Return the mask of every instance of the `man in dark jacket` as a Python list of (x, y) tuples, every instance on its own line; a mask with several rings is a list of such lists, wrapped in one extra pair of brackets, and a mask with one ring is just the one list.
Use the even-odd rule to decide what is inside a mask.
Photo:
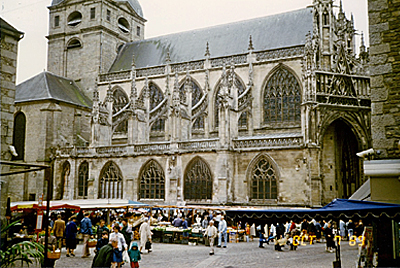
[(92, 267), (93, 268), (101, 267), (102, 268), (107, 267), (111, 267), (111, 263), (113, 262), (113, 250), (118, 247), (118, 242), (117, 238), (111, 238), (109, 244), (105, 246), (103, 246), (93, 260)]

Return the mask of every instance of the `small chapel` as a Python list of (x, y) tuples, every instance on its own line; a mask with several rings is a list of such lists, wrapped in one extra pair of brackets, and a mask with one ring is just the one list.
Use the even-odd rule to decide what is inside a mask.
[[(340, 2), (329, 0), (311, 0), (311, 5), (298, 10), (254, 19), (145, 39), (145, 20), (139, 0), (53, 0), (49, 7), (48, 66), (46, 71), (18, 85), (16, 90), (14, 144), (18, 154), (13, 159), (51, 165), (53, 177), (51, 195), (56, 200), (99, 199), (126, 199), (150, 204), (169, 205), (230, 205), (296, 207), (321, 207), (336, 198), (349, 198), (365, 181), (362, 162), (356, 153), (371, 147), (371, 98), (367, 51), (362, 35), (355, 29), (353, 16), (347, 17)], [(14, 197), (21, 200), (35, 199), (47, 190), (43, 172), (17, 176)], [(356, 38), (361, 38), (360, 47), (356, 49)]]

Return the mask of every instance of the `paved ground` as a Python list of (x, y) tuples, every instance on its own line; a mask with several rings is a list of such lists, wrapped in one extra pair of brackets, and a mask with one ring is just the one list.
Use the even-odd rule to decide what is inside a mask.
[[(141, 268), (173, 267), (186, 268), (198, 268), (207, 267), (226, 268), (249, 267), (255, 268), (260, 267), (282, 267), (333, 268), (332, 262), (335, 260), (335, 254), (325, 252), (325, 243), (319, 243), (312, 245), (301, 246), (295, 251), (290, 251), (287, 246), (282, 252), (275, 251), (273, 245), (265, 245), (265, 248), (259, 248), (256, 240), (252, 242), (230, 243), (227, 248), (216, 248), (215, 255), (209, 256), (209, 248), (202, 245), (195, 246), (157, 243), (153, 244), (153, 252), (142, 254)], [(78, 245), (76, 252), (77, 257), (72, 257), (66, 258), (64, 249), (61, 259), (56, 262), (56, 267), (91, 267), (92, 257), (88, 258), (80, 258), (82, 249), (82, 245)], [(347, 268), (356, 267), (356, 263), (358, 250), (356, 246), (349, 246), (348, 241), (342, 241), (341, 249), (342, 267)], [(130, 266), (124, 264), (123, 268), (129, 268)]]

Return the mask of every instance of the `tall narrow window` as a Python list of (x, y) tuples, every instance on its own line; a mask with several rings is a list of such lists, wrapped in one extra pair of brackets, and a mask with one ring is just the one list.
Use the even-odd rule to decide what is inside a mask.
[(122, 110), (126, 108), (129, 103), (129, 99), (125, 92), (120, 88), (116, 88), (113, 93), (113, 100), (114, 98), (113, 107), (113, 125), (115, 128), (114, 134), (122, 134), (127, 133), (128, 127), (128, 121), (126, 117), (126, 114), (121, 112)]
[(106, 199), (121, 199), (123, 196), (123, 181), (121, 173), (119, 168), (114, 162), (110, 161), (103, 168), (100, 176), (99, 189), (99, 198)]
[(84, 161), (79, 167), (78, 180), (78, 197), (85, 198), (87, 198), (88, 194), (88, 185), (89, 167), (88, 162)]
[(142, 173), (140, 176), (140, 199), (165, 199), (165, 178), (164, 173), (160, 165), (156, 161), (150, 160), (143, 169)]
[(107, 9), (106, 15), (106, 19), (107, 21), (111, 21), (111, 11)]
[(161, 118), (157, 120), (152, 124), (151, 128), (151, 132), (164, 132), (165, 130), (165, 119), (163, 118)]
[(152, 110), (157, 107), (157, 105), (161, 103), (164, 98), (163, 94), (159, 87), (153, 83), (151, 83), (149, 84), (150, 102), (150, 110)]
[(141, 35), (141, 27), (139, 26), (137, 26), (136, 31), (136, 35), (139, 36)]
[(264, 93), (264, 124), (270, 124), (286, 122), (290, 122), (299, 123), (301, 115), (301, 99), (300, 86), (294, 75), (284, 68), (280, 68), (273, 74), (267, 83)]
[(60, 18), (57, 14), (54, 18), (54, 27), (59, 27)]
[(57, 194), (56, 199), (58, 199), (60, 200), (64, 198), (64, 194), (65, 192), (68, 188), (69, 179), (70, 171), (70, 164), (67, 160), (63, 165), (61, 175), (61, 179), (59, 184), (57, 188)]
[(96, 12), (96, 8), (95, 7), (91, 7), (93, 8), (90, 8), (90, 19), (95, 19)]
[(277, 199), (277, 178), (276, 173), (274, 168), (267, 157), (262, 156), (251, 170), (250, 179), (250, 195), (251, 199), (260, 200)]
[(247, 129), (247, 112), (243, 112), (240, 117), (238, 123), (238, 127), (241, 129)]
[(198, 157), (193, 159), (189, 165), (185, 174), (184, 181), (184, 196), (185, 200), (195, 200), (199, 201), (203, 200), (203, 201), (212, 199), (212, 177), (210, 169), (204, 160)]
[(322, 17), (323, 21), (323, 26), (328, 26), (330, 22), (329, 21), (329, 16), (327, 11), (325, 11), (322, 16), (323, 18)]
[(13, 139), (13, 146), (14, 146), (16, 150), (17, 156), (12, 155), (12, 160), (24, 160), (25, 148), (26, 125), (26, 118), (24, 114), (23, 113), (19, 113), (15, 116), (14, 120)]

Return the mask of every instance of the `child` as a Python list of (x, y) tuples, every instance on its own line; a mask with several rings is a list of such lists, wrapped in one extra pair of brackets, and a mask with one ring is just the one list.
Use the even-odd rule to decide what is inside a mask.
[(135, 241), (134, 243), (133, 241), (131, 249), (129, 249), (128, 253), (130, 258), (131, 264), (131, 268), (139, 267), (139, 260), (141, 260), (141, 255), (139, 250), (138, 249), (138, 245)]
[(101, 248), (109, 243), (108, 234), (108, 232), (103, 230), (101, 239), (98, 239), (95, 250), (96, 255), (98, 251), (100, 251)]

